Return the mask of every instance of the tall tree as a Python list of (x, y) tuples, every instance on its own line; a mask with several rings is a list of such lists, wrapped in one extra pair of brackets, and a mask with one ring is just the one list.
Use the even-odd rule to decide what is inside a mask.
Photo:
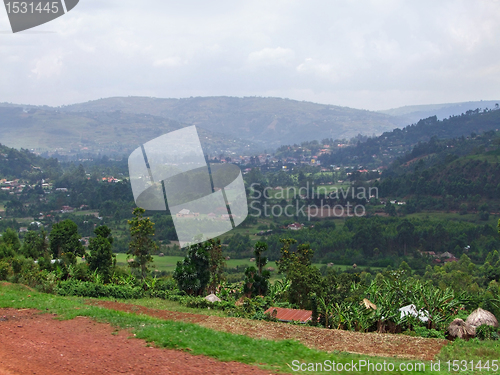
[(224, 269), (226, 264), (225, 261), (225, 257), (223, 256), (221, 243), (220, 239), (212, 239), (207, 241), (208, 245), (209, 259), (209, 263), (210, 279), (208, 287), (209, 292), (215, 293), (218, 288), (224, 279)]
[(269, 287), (270, 272), (267, 270), (262, 270), (267, 263), (267, 257), (262, 256), (263, 252), (267, 251), (268, 247), (267, 243), (260, 241), (255, 244), (254, 251), (255, 258), (256, 268), (252, 266), (247, 268), (245, 272), (244, 291), (246, 296), (249, 297), (256, 295), (266, 295)]
[(172, 277), (177, 281), (179, 289), (182, 290), (188, 294), (197, 296), (202, 294), (210, 281), (210, 255), (209, 250), (211, 246), (208, 242), (199, 243), (189, 246), (188, 253), (182, 262), (179, 261)]
[(47, 255), (50, 257), (48, 254), (49, 246), (47, 239), (47, 233), (43, 230), (39, 232), (33, 231), (28, 231), (25, 236), (23, 244), (21, 248), (21, 252), (25, 257), (35, 259), (35, 260)]
[(147, 278), (148, 266), (153, 260), (151, 253), (157, 250), (157, 245), (152, 238), (155, 232), (154, 223), (148, 218), (144, 218), (145, 209), (138, 207), (133, 210), (134, 219), (128, 221), (130, 233), (132, 239), (129, 245), (128, 257), (133, 260), (129, 262), (129, 266), (135, 269), (140, 269), (140, 273), (143, 279)]
[(111, 231), (106, 225), (95, 228), (94, 232), (96, 237), (90, 239), (88, 248), (90, 252), (88, 259), (89, 267), (91, 271), (96, 271), (103, 276), (105, 283), (110, 280), (112, 271), (116, 264), (116, 256), (113, 254), (112, 249), (113, 238), (111, 235)]
[(49, 236), (50, 240), (50, 249), (54, 259), (63, 259), (64, 262), (68, 264), (76, 264), (76, 260), (77, 256), (82, 256), (85, 254), (85, 250), (80, 241), (81, 237), (78, 232), (78, 226), (71, 220), (67, 219), (53, 225), (52, 229)]
[(316, 267), (312, 266), (311, 262), (314, 252), (308, 243), (298, 245), (294, 252), (290, 247), (298, 242), (293, 239), (279, 239), (283, 246), (280, 250), (281, 252), (281, 258), (277, 262), (280, 273), (285, 273), (287, 278), (291, 283), (289, 291), (289, 302), (298, 305), (302, 308), (312, 308), (311, 298), (314, 294), (319, 295), (321, 291), (321, 276), (320, 272)]

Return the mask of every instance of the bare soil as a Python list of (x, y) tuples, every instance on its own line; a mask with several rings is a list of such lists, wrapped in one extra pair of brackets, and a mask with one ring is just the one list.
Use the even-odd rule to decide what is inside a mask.
[(147, 347), (145, 341), (137, 339), (128, 339), (132, 335), (126, 331), (119, 331), (107, 324), (97, 323), (85, 317), (78, 317), (72, 320), (59, 321), (54, 315), (42, 314), (35, 310), (0, 309), (0, 375), (23, 375), (27, 374), (50, 375), (86, 374), (90, 375), (111, 374), (129, 374), (133, 375), (170, 374), (180, 375), (187, 374), (247, 374), (264, 375), (270, 372), (255, 367), (235, 362), (221, 362), (205, 356), (196, 356), (180, 351)]
[(433, 360), (447, 342), (446, 340), (432, 339), (391, 334), (365, 333), (325, 329), (307, 326), (301, 326), (275, 322), (260, 321), (238, 318), (228, 318), (188, 313), (175, 312), (144, 307), (126, 303), (107, 301), (91, 301), (90, 304), (99, 306), (109, 309), (124, 311), (139, 314), (143, 314), (167, 320), (183, 321), (197, 324), (215, 330), (245, 335), (255, 338), (262, 338), (274, 340), (283, 340), (288, 339), (297, 340), (306, 346), (311, 348), (329, 352), (338, 351), (365, 355), (387, 357), (395, 357), (409, 359)]

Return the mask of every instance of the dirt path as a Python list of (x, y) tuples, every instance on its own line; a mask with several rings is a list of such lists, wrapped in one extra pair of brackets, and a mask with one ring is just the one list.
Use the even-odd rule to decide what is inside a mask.
[(256, 338), (262, 338), (274, 340), (294, 339), (311, 348), (329, 352), (337, 351), (376, 356), (412, 359), (433, 360), (447, 341), (441, 340), (390, 334), (364, 333), (339, 330), (331, 330), (312, 327), (237, 318), (228, 318), (196, 314), (175, 312), (155, 309), (124, 303), (105, 301), (92, 301), (91, 304), (105, 308), (152, 316), (163, 319), (195, 323), (210, 329), (245, 335)]
[(97, 323), (83, 317), (62, 321), (56, 320), (53, 315), (41, 314), (35, 310), (0, 309), (0, 375), (23, 375), (27, 374), (50, 375), (86, 374), (90, 375), (109, 374), (129, 374), (133, 375), (170, 374), (180, 375), (187, 374), (247, 374), (264, 375), (270, 373), (255, 367), (235, 362), (221, 362), (205, 356), (195, 356), (179, 351), (147, 347), (143, 340), (126, 338), (131, 335), (125, 331), (117, 331), (108, 324)]

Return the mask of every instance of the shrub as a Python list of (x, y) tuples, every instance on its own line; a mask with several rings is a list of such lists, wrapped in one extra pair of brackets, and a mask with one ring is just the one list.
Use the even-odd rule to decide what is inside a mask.
[(108, 297), (126, 299), (135, 299), (143, 297), (143, 290), (138, 287), (123, 286), (110, 284), (106, 285), (72, 279), (64, 281), (61, 281), (55, 289), (56, 293), (63, 296), (74, 296), (98, 298), (99, 297)]
[(9, 263), (5, 261), (0, 261), (0, 280), (6, 280), (10, 273), (11, 275), (12, 271), (12, 270)]
[(498, 328), (488, 325), (482, 325), (476, 328), (476, 337), (480, 339), (481, 340), (498, 340), (499, 338)]
[(418, 326), (414, 328), (414, 330), (416, 335), (421, 337), (428, 338), (436, 338), (445, 339), (445, 336), (443, 332), (433, 329), (428, 329), (425, 327)]

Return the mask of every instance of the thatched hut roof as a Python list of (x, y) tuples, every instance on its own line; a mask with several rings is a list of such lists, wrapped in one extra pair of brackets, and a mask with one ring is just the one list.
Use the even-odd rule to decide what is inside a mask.
[(489, 325), (494, 327), (498, 327), (498, 322), (495, 316), (491, 312), (478, 308), (471, 313), (465, 322), (476, 328), (482, 325)]
[(451, 324), (449, 325), (448, 330), (449, 335), (453, 338), (459, 338), (467, 340), (475, 336), (475, 328), (461, 319), (457, 318), (458, 319), (453, 320)]
[(205, 299), (211, 302), (221, 302), (221, 299), (216, 296), (215, 294), (211, 293), (211, 294), (205, 297)]

